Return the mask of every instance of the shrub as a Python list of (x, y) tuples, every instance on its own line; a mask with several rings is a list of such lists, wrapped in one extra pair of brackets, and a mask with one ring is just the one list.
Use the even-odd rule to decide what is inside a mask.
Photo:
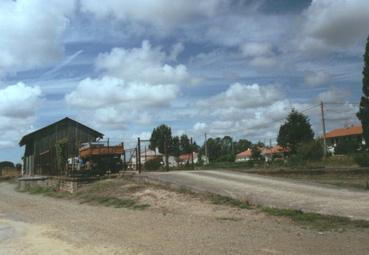
[(298, 146), (297, 150), (297, 154), (301, 157), (302, 160), (321, 160), (323, 156), (323, 146), (320, 141), (310, 141), (312, 142), (307, 142), (302, 144)]
[(369, 167), (369, 152), (363, 152), (359, 153), (356, 153), (352, 155), (353, 158), (356, 163), (361, 167)]
[(344, 155), (357, 152), (359, 145), (358, 141), (350, 140), (348, 141), (342, 141), (338, 142), (335, 148), (335, 154), (342, 155)]
[(155, 158), (157, 159), (147, 160), (149, 161), (145, 162), (144, 167), (145, 170), (154, 171), (156, 171), (160, 169), (162, 164), (160, 163), (162, 162), (161, 158)]

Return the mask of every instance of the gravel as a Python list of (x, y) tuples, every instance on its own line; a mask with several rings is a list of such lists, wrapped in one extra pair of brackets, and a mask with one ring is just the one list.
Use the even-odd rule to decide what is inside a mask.
[(141, 211), (128, 209), (93, 206), (73, 201), (15, 192), (15, 184), (0, 183), (0, 229), (3, 233), (0, 239), (0, 254), (136, 254), (297, 254), (369, 254), (369, 231), (352, 229), (341, 232), (324, 232), (320, 235), (317, 231), (310, 229), (304, 229), (283, 218), (270, 217), (257, 210), (246, 210), (211, 204), (195, 198), (189, 195), (158, 189), (141, 191), (139, 195), (144, 201), (153, 204), (150, 208)]

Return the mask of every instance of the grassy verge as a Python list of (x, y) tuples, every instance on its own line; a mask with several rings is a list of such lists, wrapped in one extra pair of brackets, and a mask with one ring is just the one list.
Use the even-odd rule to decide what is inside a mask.
[(39, 195), (43, 195), (56, 198), (75, 200), (81, 203), (85, 203), (93, 205), (98, 205), (117, 208), (125, 208), (137, 210), (142, 210), (150, 206), (147, 204), (142, 204), (134, 198), (129, 196), (140, 187), (135, 187), (135, 189), (126, 182), (124, 181), (119, 182), (115, 181), (100, 181), (92, 184), (76, 193), (72, 194), (67, 192), (60, 191), (56, 191), (52, 189), (44, 187), (38, 186), (33, 187), (27, 190), (28, 194)]
[(290, 219), (294, 222), (301, 226), (306, 227), (312, 228), (320, 231), (337, 230), (344, 230), (348, 228), (369, 228), (369, 221), (361, 220), (352, 220), (348, 218), (344, 217), (324, 215), (319, 214), (315, 213), (305, 213), (300, 210), (288, 209), (280, 209), (267, 207), (262, 209), (263, 212), (269, 215), (281, 217), (286, 217)]

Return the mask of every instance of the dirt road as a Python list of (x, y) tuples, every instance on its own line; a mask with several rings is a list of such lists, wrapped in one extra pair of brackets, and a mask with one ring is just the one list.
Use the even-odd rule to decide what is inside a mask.
[(334, 215), (359, 219), (369, 220), (369, 192), (340, 189), (335, 186), (312, 184), (284, 179), (267, 177), (256, 175), (227, 171), (177, 171), (179, 172), (157, 173), (145, 173), (149, 178), (163, 182), (171, 183), (200, 191), (206, 191), (241, 199), (245, 199), (255, 204), (280, 208), (287, 208), (300, 209), (307, 212), (312, 212), (329, 215)]
[(55, 254), (242, 254), (369, 254), (369, 229), (350, 229), (343, 232), (319, 232), (315, 230), (301, 228), (286, 219), (267, 216), (257, 210), (246, 210), (211, 204), (186, 195), (163, 190), (148, 190), (140, 191), (140, 195), (145, 202), (150, 202), (152, 206), (144, 210), (135, 210), (93, 206), (72, 201), (16, 192), (13, 184), (0, 183), (0, 254), (32, 255)]

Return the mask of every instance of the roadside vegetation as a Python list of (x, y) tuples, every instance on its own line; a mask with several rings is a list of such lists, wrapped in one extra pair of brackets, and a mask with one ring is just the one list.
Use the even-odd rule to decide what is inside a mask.
[(82, 204), (87, 203), (93, 205), (100, 205), (109, 207), (122, 208), (126, 208), (130, 209), (141, 210), (149, 207), (149, 205), (140, 203), (137, 199), (132, 196), (132, 193), (138, 190), (144, 188), (138, 185), (135, 185), (122, 179), (118, 180), (109, 180), (101, 181), (90, 184), (88, 184), (81, 188), (81, 190), (77, 192), (72, 194), (68, 192), (60, 191), (55, 191), (54, 189), (38, 186), (33, 187), (27, 190), (28, 193), (35, 195), (43, 195), (56, 198), (60, 198), (64, 199), (75, 200)]
[(300, 210), (288, 209), (280, 209), (268, 207), (261, 209), (266, 214), (278, 217), (284, 217), (288, 218), (297, 224), (301, 226), (315, 229), (321, 231), (343, 231), (349, 228), (369, 228), (369, 221), (359, 220), (352, 220), (348, 218), (335, 216), (323, 215), (315, 213), (305, 213)]

